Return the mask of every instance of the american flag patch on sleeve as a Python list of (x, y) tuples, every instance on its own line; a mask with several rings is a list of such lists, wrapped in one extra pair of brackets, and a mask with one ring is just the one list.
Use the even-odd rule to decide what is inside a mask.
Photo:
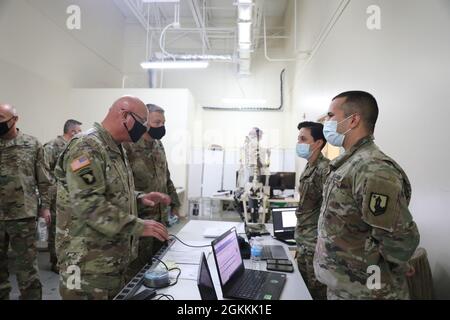
[(83, 168), (84, 168), (90, 165), (91, 163), (89, 159), (85, 156), (81, 156), (73, 161), (71, 164), (71, 168), (73, 172), (76, 172)]

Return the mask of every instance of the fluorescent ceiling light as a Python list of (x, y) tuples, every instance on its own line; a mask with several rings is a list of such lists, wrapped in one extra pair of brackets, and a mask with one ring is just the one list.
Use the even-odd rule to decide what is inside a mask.
[(210, 62), (206, 61), (151, 61), (149, 62), (145, 62), (141, 63), (141, 67), (144, 69), (203, 69), (208, 67)]
[(252, 20), (252, 7), (251, 5), (245, 6), (239, 6), (238, 11), (239, 20), (244, 21), (248, 21)]
[(252, 23), (250, 22), (239, 22), (238, 25), (239, 39), (239, 43), (250, 43), (251, 41), (251, 27)]
[(251, 50), (251, 44), (249, 43), (239, 43), (239, 51), (242, 52), (247, 52)]
[(238, 4), (252, 4), (253, 2), (253, 0), (238, 0)]
[(226, 98), (222, 99), (222, 102), (226, 104), (232, 104), (237, 105), (235, 104), (246, 105), (264, 105), (268, 102), (267, 101), (266, 99), (256, 99), (238, 98)]

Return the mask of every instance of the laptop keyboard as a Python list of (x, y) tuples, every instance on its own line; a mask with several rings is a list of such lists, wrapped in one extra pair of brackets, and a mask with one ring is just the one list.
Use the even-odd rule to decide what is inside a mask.
[(263, 247), (262, 258), (262, 259), (266, 260), (267, 259), (288, 259), (288, 257), (285, 252), (282, 246), (274, 246), (266, 245)]
[(264, 246), (263, 249), (263, 257), (267, 259), (273, 259), (273, 257), (271, 249), (269, 246)]
[(247, 299), (256, 299), (256, 298), (265, 282), (268, 276), (268, 272), (258, 271), (253, 270), (250, 272), (245, 272), (243, 279), (241, 279), (240, 283), (236, 286), (234, 291), (236, 295), (242, 298)]

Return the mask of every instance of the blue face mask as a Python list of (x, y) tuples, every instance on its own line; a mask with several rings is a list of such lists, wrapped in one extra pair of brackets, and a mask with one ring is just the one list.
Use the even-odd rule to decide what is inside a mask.
[(296, 149), (297, 156), (301, 158), (309, 160), (308, 159), (311, 157), (312, 153), (310, 149), (310, 146), (311, 145), (302, 143), (303, 144), (297, 144)]
[(354, 115), (352, 115), (338, 123), (337, 121), (325, 121), (323, 131), (323, 133), (327, 141), (328, 142), (332, 145), (338, 147), (342, 147), (344, 142), (345, 136), (346, 134), (352, 130), (353, 129), (350, 129), (343, 133), (342, 134), (337, 132), (337, 126), (351, 118)]

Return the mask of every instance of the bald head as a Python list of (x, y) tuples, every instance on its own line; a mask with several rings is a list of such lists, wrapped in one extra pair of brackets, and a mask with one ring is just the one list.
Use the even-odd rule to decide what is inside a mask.
[(17, 112), (15, 108), (12, 105), (8, 104), (0, 104), (0, 122), (2, 122), (12, 118), (13, 117), (17, 117)]
[(16, 124), (18, 118), (16, 109), (12, 105), (8, 104), (0, 104), (0, 137), (7, 140), (12, 139), (17, 135)]
[(148, 110), (145, 104), (138, 98), (130, 96), (124, 96), (113, 103), (109, 110), (108, 114), (102, 124), (105, 129), (112, 135), (116, 142), (120, 143), (133, 141), (142, 136), (147, 130), (147, 126)]
[(112, 107), (110, 108), (110, 112), (116, 112), (127, 111), (132, 112), (140, 118), (139, 120), (143, 120), (143, 122), (147, 122), (148, 111), (146, 105), (139, 99), (135, 97), (129, 96), (124, 96), (113, 103)]

